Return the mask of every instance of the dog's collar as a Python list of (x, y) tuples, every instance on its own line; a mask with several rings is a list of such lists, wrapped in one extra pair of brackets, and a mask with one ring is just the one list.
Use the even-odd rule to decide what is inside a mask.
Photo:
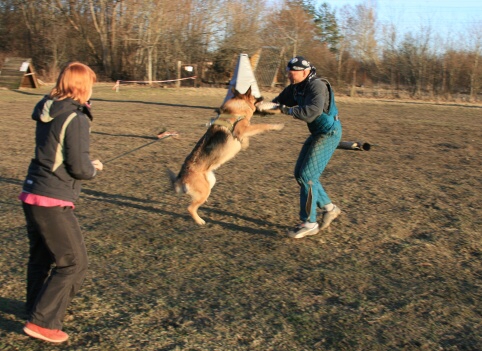
[[(233, 115), (235, 116), (228, 114), (219, 114), (216, 119), (212, 122), (212, 125), (218, 125), (226, 127), (231, 133), (233, 132), (235, 127), (237, 123), (246, 117), (245, 115)], [(236, 119), (234, 123), (233, 123), (229, 120), (236, 116)]]

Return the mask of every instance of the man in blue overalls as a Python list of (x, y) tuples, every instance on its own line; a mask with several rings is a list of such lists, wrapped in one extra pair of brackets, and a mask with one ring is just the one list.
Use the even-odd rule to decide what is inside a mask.
[[(279, 104), (283, 113), (306, 122), (310, 133), (301, 150), (295, 168), (294, 175), (300, 187), (300, 210), (299, 215), (301, 223), (288, 232), (291, 238), (302, 238), (309, 235), (314, 235), (327, 228), (331, 223), (341, 212), (340, 208), (333, 204), (319, 181), (321, 175), (341, 140), (342, 128), (338, 115), (338, 111), (335, 102), (333, 89), (327, 80), (316, 77), (316, 69), (304, 57), (298, 56), (291, 59), (288, 63), (287, 68), (290, 84), (272, 101)], [(317, 207), (323, 210), (321, 226), (317, 223)]]

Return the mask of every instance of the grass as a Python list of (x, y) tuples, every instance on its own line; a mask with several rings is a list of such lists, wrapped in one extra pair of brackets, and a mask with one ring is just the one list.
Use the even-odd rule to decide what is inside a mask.
[(107, 160), (150, 142), (162, 128), (179, 132), (180, 139), (164, 139), (106, 164), (104, 172), (94, 180), (86, 183), (76, 209), (88, 246), (90, 267), (86, 281), (69, 308), (63, 329), (72, 336), (67, 343), (53, 347), (22, 334), (27, 245), (24, 220), (17, 197), (33, 150), (34, 123), (28, 118), (34, 105), (48, 89), (0, 92), (0, 109), (3, 144), (0, 165), (0, 223), (2, 227), (0, 255), (0, 350), (200, 350), (482, 350), (481, 177), (481, 106), (337, 98), (343, 126), (343, 140), (364, 140), (374, 145), (369, 152), (338, 150), (322, 177), (323, 185), (344, 214), (324, 233), (297, 241), (286, 237), (286, 230), (297, 222), (298, 188), (291, 174), (298, 151), (307, 133), (306, 125), (286, 117), (255, 117), (284, 122), (286, 129), (253, 138), (250, 148), (217, 171), (218, 181), (207, 204), (199, 209), (208, 224), (199, 228), (186, 213), (187, 198), (174, 196), (169, 187), (164, 167), (178, 170), (227, 92), (223, 89), (156, 89), (122, 86), (118, 94), (107, 85), (98, 85), (94, 92), (91, 156)]

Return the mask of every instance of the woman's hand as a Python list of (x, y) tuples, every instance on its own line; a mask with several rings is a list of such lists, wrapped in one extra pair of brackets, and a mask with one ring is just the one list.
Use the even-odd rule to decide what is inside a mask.
[(97, 159), (92, 161), (92, 164), (96, 170), (101, 171), (103, 170), (103, 165), (100, 160)]

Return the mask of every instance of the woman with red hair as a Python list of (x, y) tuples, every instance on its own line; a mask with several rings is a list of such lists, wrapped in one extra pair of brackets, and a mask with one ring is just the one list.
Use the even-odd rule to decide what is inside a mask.
[(27, 272), (27, 288), (26, 307), (29, 319), (24, 328), (25, 333), (35, 338), (57, 343), (67, 341), (68, 335), (62, 330), (62, 322), (67, 308), (82, 284), (87, 270), (88, 262), (86, 248), (79, 224), (74, 213), (74, 203), (80, 195), (81, 181), (95, 178), (97, 171), (102, 171), (103, 165), (99, 160), (90, 161), (89, 152), (90, 124), (93, 118), (88, 104), (97, 75), (87, 66), (78, 62), (72, 62), (61, 71), (55, 86), (34, 108), (32, 119), (36, 121), (35, 150), (20, 196), (26, 220), (29, 243), (29, 256)]

